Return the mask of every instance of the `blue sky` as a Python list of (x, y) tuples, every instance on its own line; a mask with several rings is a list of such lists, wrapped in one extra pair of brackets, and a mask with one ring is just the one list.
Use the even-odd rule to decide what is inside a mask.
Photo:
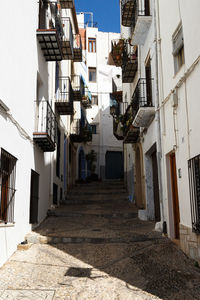
[(93, 12), (94, 22), (97, 22), (97, 25), (100, 31), (111, 32), (120, 32), (120, 19), (119, 4), (119, 0), (75, 0), (76, 11), (79, 12)]

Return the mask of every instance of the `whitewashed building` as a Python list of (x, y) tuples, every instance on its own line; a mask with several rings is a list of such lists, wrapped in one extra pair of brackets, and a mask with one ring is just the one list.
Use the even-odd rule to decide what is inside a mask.
[(78, 27), (75, 9), (73, 1), (24, 1), (20, 0), (12, 3), (12, 9), (8, 10), (7, 3), (2, 3), (0, 14), (1, 18), (0, 32), (2, 46), (0, 52), (0, 77), (1, 81), (0, 94), (0, 221), (0, 266), (4, 263), (16, 248), (18, 243), (24, 241), (24, 237), (35, 225), (40, 223), (46, 216), (48, 209), (53, 205), (59, 205), (59, 201), (63, 199), (71, 180), (69, 176), (71, 171), (70, 160), (70, 142), (69, 138), (71, 127), (71, 116), (73, 112), (73, 91), (70, 83), (77, 63), (81, 61), (81, 48), (78, 42)]
[(199, 118), (198, 113), (200, 109), (200, 105), (198, 97), (199, 88), (200, 58), (199, 19), (198, 12), (200, 8), (199, 0), (187, 1), (169, 0), (171, 1), (156, 1), (157, 5), (158, 19), (157, 25), (158, 29), (158, 38), (159, 68), (160, 88), (160, 104), (162, 137), (163, 159), (163, 173), (164, 199), (168, 232), (169, 237), (180, 241), (181, 248), (194, 259), (200, 261), (200, 155), (200, 142), (198, 128), (199, 124)]
[(162, 184), (161, 177), (160, 128), (160, 122), (159, 113), (156, 109), (158, 105), (158, 64), (156, 40), (156, 18), (154, 1), (136, 0), (138, 1), (125, 0), (121, 0), (121, 37), (119, 41), (112, 41), (112, 56), (116, 65), (121, 66), (122, 70), (123, 94), (123, 101), (120, 105), (120, 113), (113, 118), (117, 124), (116, 127), (118, 133), (121, 127), (121, 135), (117, 135), (119, 139), (123, 139), (124, 145), (125, 180), (126, 182), (130, 200), (134, 202), (139, 209), (139, 214), (140, 218), (145, 219), (156, 220), (162, 227), (164, 220), (162, 205)]
[[(119, 33), (101, 32), (99, 30), (95, 23), (90, 20), (90, 22), (86, 22), (85, 15), (84, 13), (78, 13), (78, 21), (82, 38), (83, 52), (83, 60), (81, 70), (80, 72), (85, 80), (91, 98), (88, 107), (86, 111), (89, 124), (92, 135), (92, 140), (85, 145), (85, 154), (88, 153), (92, 150), (94, 150), (97, 156), (95, 173), (99, 179), (109, 179), (120, 178), (123, 176), (122, 141), (117, 141), (113, 134), (113, 119), (110, 113), (110, 103), (113, 90), (112, 78), (117, 76), (121, 77), (121, 69), (108, 64), (110, 49), (111, 51), (111, 40), (119, 37)], [(82, 151), (84, 145), (80, 145)], [(119, 164), (115, 164), (117, 160)]]

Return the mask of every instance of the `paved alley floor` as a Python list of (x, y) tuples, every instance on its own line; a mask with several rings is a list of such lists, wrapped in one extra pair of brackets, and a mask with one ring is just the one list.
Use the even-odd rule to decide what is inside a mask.
[(160, 233), (154, 231), (154, 222), (138, 221), (136, 208), (128, 202), (128, 198), (122, 183), (117, 182), (94, 183), (77, 185), (63, 205), (56, 209), (51, 210), (47, 219), (34, 231), (26, 236), (28, 244), (17, 250), (9, 260), (0, 270), (0, 300), (32, 299), (63, 300), (105, 300), (160, 299), (179, 299), (183, 300), (200, 299), (200, 270), (193, 261), (187, 258), (169, 239), (162, 237)]

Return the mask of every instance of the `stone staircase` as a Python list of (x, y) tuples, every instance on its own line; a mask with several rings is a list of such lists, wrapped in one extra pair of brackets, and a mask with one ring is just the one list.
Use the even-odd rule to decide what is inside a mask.
[(137, 232), (140, 221), (137, 218), (137, 210), (134, 204), (130, 203), (123, 182), (119, 181), (107, 181), (105, 182), (97, 182), (86, 184), (78, 184), (69, 194), (67, 198), (60, 207), (49, 210), (47, 219), (31, 233), (27, 234), (26, 239), (27, 243), (42, 243), (55, 244), (62, 243), (66, 244), (73, 243), (93, 243), (97, 244), (106, 243), (125, 243), (144, 240), (152, 238), (151, 227), (149, 232), (149, 236)]

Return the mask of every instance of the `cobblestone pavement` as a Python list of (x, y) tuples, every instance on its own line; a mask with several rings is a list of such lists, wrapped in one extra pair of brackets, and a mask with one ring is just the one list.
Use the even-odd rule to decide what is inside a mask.
[(27, 235), (28, 244), (21, 247), (0, 270), (0, 300), (9, 300), (28, 299), (35, 300), (39, 299), (56, 300), (107, 300), (178, 299), (183, 300), (200, 299), (200, 269), (196, 267), (194, 262), (186, 257), (171, 241), (153, 230), (154, 222), (144, 222), (137, 219), (136, 208), (126, 201), (127, 196), (120, 182), (114, 183), (100, 183), (78, 186), (70, 195), (67, 203), (59, 208), (49, 212), (49, 217), (33, 232)]

